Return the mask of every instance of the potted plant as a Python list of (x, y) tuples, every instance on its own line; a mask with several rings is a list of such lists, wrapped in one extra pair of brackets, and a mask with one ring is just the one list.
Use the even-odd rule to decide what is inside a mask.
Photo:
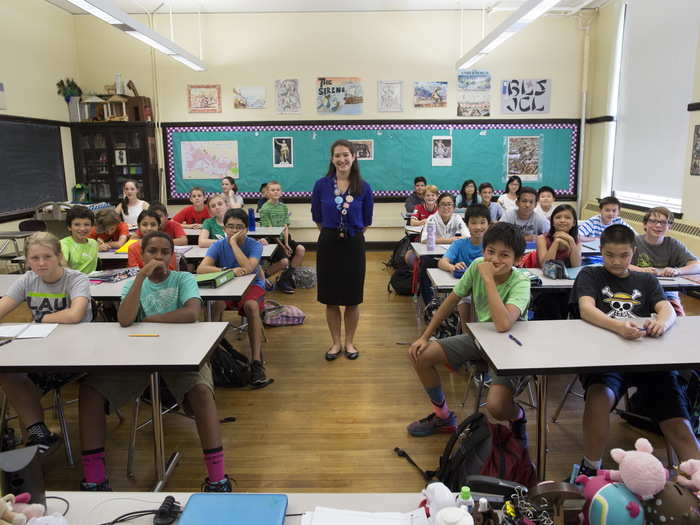
[(79, 97), (82, 95), (82, 90), (73, 79), (67, 78), (64, 80), (59, 80), (56, 85), (58, 94), (62, 96), (68, 105), (70, 121), (80, 121)]

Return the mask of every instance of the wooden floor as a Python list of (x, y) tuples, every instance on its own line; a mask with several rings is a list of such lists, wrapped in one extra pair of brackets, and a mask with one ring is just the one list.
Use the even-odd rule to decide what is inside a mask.
[[(236, 421), (222, 425), (227, 471), (236, 482), (236, 491), (262, 492), (404, 492), (421, 490), (424, 483), (415, 469), (392, 453), (396, 445), (408, 451), (420, 466), (433, 469), (448, 438), (444, 435), (412, 439), (405, 430), (406, 424), (431, 412), (429, 402), (406, 357), (407, 343), (414, 340), (418, 334), (413, 300), (385, 292), (389, 274), (381, 263), (390, 255), (385, 252), (369, 252), (364, 301), (356, 343), (362, 354), (356, 362), (342, 358), (328, 363), (322, 357), (329, 343), (323, 307), (315, 301), (316, 290), (299, 290), (294, 296), (272, 293), (273, 299), (300, 307), (308, 316), (303, 326), (266, 329), (268, 340), (264, 347), (268, 375), (276, 381), (264, 390), (218, 389), (216, 393), (220, 417), (236, 416)], [(135, 480), (126, 479), (125, 469), (131, 407), (126, 407), (122, 424), (115, 416), (108, 417), (108, 472), (114, 490), (150, 490), (154, 482), (151, 432), (147, 429), (139, 434)], [(168, 491), (197, 491), (206, 473), (194, 423), (175, 414), (165, 417), (167, 450), (179, 449), (184, 456), (167, 486)], [(562, 479), (582, 454), (581, 425), (582, 401), (571, 396), (557, 424), (550, 424), (549, 478)], [(51, 456), (46, 467), (47, 490), (76, 490), (82, 474), (81, 467), (67, 468), (62, 451)], [(442, 374), (450, 408), (458, 411), (465, 392), (464, 376), (443, 370)], [(609, 445), (629, 449), (641, 433), (615, 417)], [(554, 410), (571, 375), (550, 380), (550, 413)], [(78, 457), (80, 449), (77, 433), (77, 404), (67, 408), (73, 447)], [(684, 297), (689, 314), (700, 314), (700, 301)], [(649, 434), (660, 458), (665, 458), (662, 439)], [(248, 352), (247, 339), (237, 340), (233, 334), (229, 338), (238, 349)], [(535, 436), (535, 411), (529, 410), (531, 444)], [(308, 253), (305, 264), (314, 265), (315, 253)], [(48, 425), (57, 430), (56, 420), (49, 416)], [(66, 398), (75, 397), (75, 388), (68, 388)], [(18, 319), (29, 314), (25, 311), (13, 316)]]

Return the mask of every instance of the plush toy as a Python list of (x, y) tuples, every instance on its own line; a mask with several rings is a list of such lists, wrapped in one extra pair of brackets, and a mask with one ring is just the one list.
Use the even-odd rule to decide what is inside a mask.
[(586, 500), (582, 513), (582, 525), (644, 525), (644, 513), (636, 496), (620, 483), (611, 483), (606, 477), (601, 475), (590, 478), (584, 475), (579, 475), (575, 483), (583, 485), (583, 494)]
[(15, 499), (14, 495), (8, 494), (0, 499), (0, 525), (25, 525), (27, 521), (27, 517), (24, 515), (13, 511), (13, 506)]
[(30, 504), (31, 495), (28, 493), (23, 493), (14, 497), (11, 493), (1, 498), (11, 505), (13, 512), (24, 515), (29, 520), (44, 516), (46, 512), (45, 506), (41, 504)]
[(677, 478), (677, 482), (681, 485), (695, 492), (700, 490), (700, 460), (690, 459), (680, 464), (680, 472)]
[(617, 448), (610, 450), (611, 457), (619, 464), (619, 471), (615, 470), (603, 471), (610, 481), (622, 481), (626, 487), (643, 501), (651, 498), (663, 489), (668, 479), (668, 473), (661, 462), (652, 454), (654, 448), (646, 438), (639, 438), (635, 443), (635, 450), (627, 451)]
[(696, 496), (690, 491), (676, 482), (667, 482), (663, 490), (650, 499), (643, 502), (644, 511), (647, 525), (687, 525), (700, 523), (700, 502)]

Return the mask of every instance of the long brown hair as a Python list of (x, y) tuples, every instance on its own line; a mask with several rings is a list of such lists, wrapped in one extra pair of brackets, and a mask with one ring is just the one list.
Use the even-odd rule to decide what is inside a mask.
[(345, 139), (339, 139), (333, 143), (330, 149), (331, 159), (329, 163), (329, 168), (326, 176), (331, 177), (336, 176), (336, 169), (332, 161), (334, 149), (339, 146), (343, 146), (349, 149), (354, 158), (354, 160), (351, 166), (349, 177), (349, 192), (354, 195), (360, 195), (362, 192), (363, 184), (363, 180), (360, 174), (358, 161), (353, 143)]
[[(129, 200), (124, 191), (123, 196), (121, 203), (122, 205), (122, 220), (128, 213), (128, 208)], [(123, 189), (127, 183), (132, 183), (135, 187), (137, 191), (136, 196), (138, 200), (140, 197), (141, 189), (139, 184), (136, 180), (132, 179), (126, 179), (122, 185)]]

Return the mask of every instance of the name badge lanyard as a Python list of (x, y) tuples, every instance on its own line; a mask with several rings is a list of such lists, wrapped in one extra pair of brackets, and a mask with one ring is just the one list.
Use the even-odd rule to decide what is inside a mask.
[(337, 184), (337, 179), (334, 177), (334, 191), (336, 208), (339, 212), (340, 219), (339, 220), (339, 237), (344, 238), (348, 235), (347, 222), (347, 217), (350, 205), (353, 202), (354, 198), (349, 192), (349, 188), (345, 194), (341, 194)]

